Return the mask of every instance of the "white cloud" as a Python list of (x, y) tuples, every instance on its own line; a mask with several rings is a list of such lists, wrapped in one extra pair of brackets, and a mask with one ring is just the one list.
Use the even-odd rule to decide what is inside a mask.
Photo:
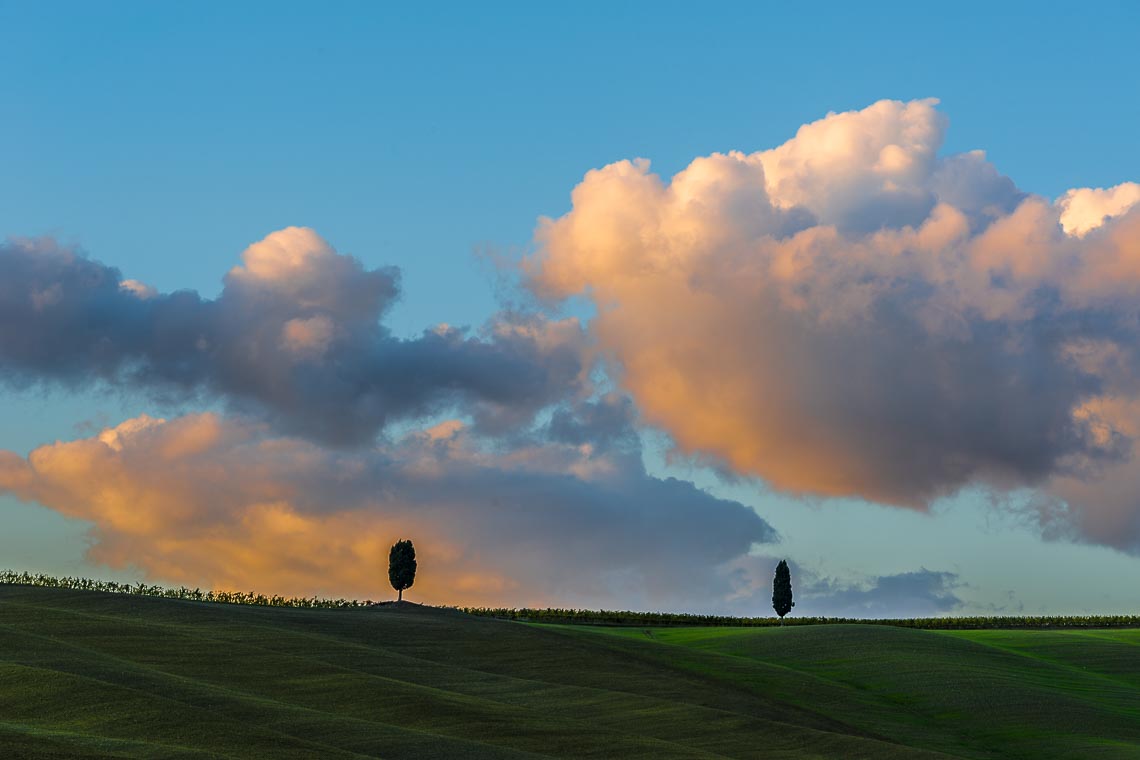
[(1140, 184), (1128, 182), (1107, 189), (1091, 188), (1070, 189), (1055, 202), (1061, 210), (1060, 221), (1066, 232), (1071, 235), (1082, 237), (1092, 230), (1102, 226), (1107, 220), (1120, 215), (1140, 203)]

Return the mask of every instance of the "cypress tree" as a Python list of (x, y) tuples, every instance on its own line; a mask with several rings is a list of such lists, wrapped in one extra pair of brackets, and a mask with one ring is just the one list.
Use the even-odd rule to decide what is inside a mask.
[(417, 566), (414, 547), (411, 540), (399, 540), (392, 546), (389, 556), (389, 579), (393, 588), (398, 591), (398, 601), (402, 601), (402, 594), (403, 590), (411, 587), (414, 582)]
[(790, 612), (795, 605), (793, 598), (790, 573), (786, 560), (781, 560), (776, 568), (773, 584), (773, 592), (772, 601), (774, 610), (781, 619)]

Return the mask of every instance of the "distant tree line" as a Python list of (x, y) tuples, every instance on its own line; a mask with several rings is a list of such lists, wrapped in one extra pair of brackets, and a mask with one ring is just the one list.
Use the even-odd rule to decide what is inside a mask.
[(288, 597), (277, 595), (266, 595), (253, 592), (237, 592), (190, 589), (185, 587), (171, 588), (140, 583), (130, 584), (74, 577), (58, 577), (42, 574), (17, 573), (10, 570), (0, 571), (0, 584), (21, 585), (146, 596), (206, 602), (280, 607), (333, 609), (369, 607), (374, 603), (370, 600), (335, 599), (312, 597)]
[[(319, 609), (352, 609), (373, 606), (372, 600), (331, 599), (314, 597), (286, 597), (245, 592), (208, 591), (183, 587), (173, 588), (139, 583), (131, 584), (74, 577), (61, 577), (4, 570), (0, 572), (0, 585), (19, 585), (136, 595), (216, 603)], [(618, 626), (716, 626), (761, 627), (780, 625), (779, 617), (742, 617), (680, 613), (562, 609), (453, 607), (459, 611), (478, 616), (529, 622)], [(806, 617), (785, 619), (783, 625), (815, 625), (838, 624), (883, 625), (917, 629), (946, 630), (1038, 628), (1140, 628), (1140, 615), (1096, 615), (1092, 616), (989, 616), (875, 619), (835, 617)]]
[[(779, 617), (745, 617), (675, 613), (565, 609), (496, 608), (460, 607), (461, 611), (469, 614), (500, 619), (542, 623), (611, 626), (710, 626), (769, 627), (781, 625)], [(881, 625), (930, 630), (1032, 628), (1105, 628), (1140, 627), (1140, 615), (1102, 615), (1098, 616), (994, 616), (878, 619), (833, 617), (804, 617), (783, 619), (782, 624), (786, 626), (841, 624)]]

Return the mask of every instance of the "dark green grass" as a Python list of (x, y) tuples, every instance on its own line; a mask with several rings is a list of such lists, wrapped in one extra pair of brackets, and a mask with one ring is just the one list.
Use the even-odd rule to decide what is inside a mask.
[(787, 629), (610, 629), (524, 625), (411, 606), (376, 609), (315, 610), (227, 605), (23, 586), (0, 586), (0, 757), (320, 757), (647, 757), (738, 758), (1140, 757), (1140, 632), (933, 632), (846, 626)]
[(921, 631), (884, 627), (848, 626), (775, 629), (705, 628), (636, 630), (613, 628), (566, 627), (567, 634), (607, 639), (645, 653), (647, 640), (657, 644), (656, 657), (677, 667), (773, 695), (788, 703), (808, 706), (835, 719), (868, 728), (893, 741), (968, 757), (1140, 757), (1140, 631)]

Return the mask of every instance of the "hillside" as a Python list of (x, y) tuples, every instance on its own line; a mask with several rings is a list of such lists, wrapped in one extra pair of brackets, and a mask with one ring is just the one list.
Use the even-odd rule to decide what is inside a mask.
[(21, 586), (0, 586), (0, 746), (3, 757), (419, 757), (740, 757), (821, 758), (1140, 757), (1140, 631), (918, 631), (879, 627), (833, 626), (775, 629), (615, 629), (511, 623), (411, 605), (367, 609), (317, 610), (231, 605)]

